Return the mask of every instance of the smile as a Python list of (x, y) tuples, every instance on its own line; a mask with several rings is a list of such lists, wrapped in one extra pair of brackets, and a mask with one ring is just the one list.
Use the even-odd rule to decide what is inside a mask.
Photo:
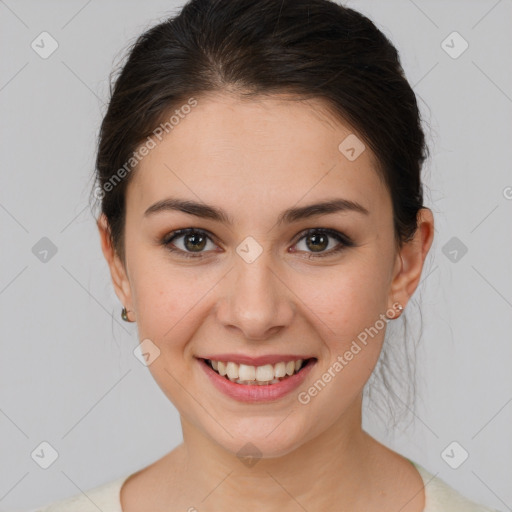
[(215, 371), (220, 375), (226, 377), (232, 382), (244, 385), (270, 385), (275, 384), (299, 372), (307, 362), (308, 360), (299, 359), (294, 361), (283, 362), (279, 362), (273, 365), (269, 364), (258, 366), (240, 364), (230, 361), (217, 361), (207, 359), (206, 362)]
[(317, 362), (317, 357), (302, 359), (296, 359), (256, 365), (237, 363), (230, 361), (219, 361), (214, 359), (196, 358), (199, 364), (211, 384), (220, 392), (230, 398), (243, 402), (257, 402), (274, 401), (284, 397), (299, 387), (304, 381)]

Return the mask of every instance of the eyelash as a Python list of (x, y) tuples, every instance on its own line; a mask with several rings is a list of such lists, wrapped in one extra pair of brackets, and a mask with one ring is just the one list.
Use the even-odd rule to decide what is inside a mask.
[[(340, 252), (349, 247), (355, 246), (353, 241), (344, 234), (332, 229), (324, 228), (311, 228), (300, 233), (300, 237), (294, 245), (298, 243), (304, 238), (312, 234), (320, 234), (327, 235), (337, 240), (339, 244), (336, 248), (324, 253), (308, 253), (307, 259), (313, 259), (331, 256)], [(176, 239), (189, 234), (197, 234), (204, 235), (213, 242), (212, 238), (208, 232), (197, 228), (187, 228), (174, 231), (168, 234), (161, 242), (166, 249), (173, 253), (178, 253), (180, 257), (191, 258), (198, 258), (202, 257), (204, 253), (191, 253), (172, 247), (171, 243)]]

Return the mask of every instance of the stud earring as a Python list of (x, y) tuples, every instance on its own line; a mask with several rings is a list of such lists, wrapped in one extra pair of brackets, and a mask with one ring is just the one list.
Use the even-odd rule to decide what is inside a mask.
[(398, 315), (394, 315), (391, 317), (390, 318), (387, 314), (386, 317), (389, 319), (394, 319), (398, 318), (404, 309), (404, 307), (399, 303), (395, 303), (392, 308), (398, 310)]

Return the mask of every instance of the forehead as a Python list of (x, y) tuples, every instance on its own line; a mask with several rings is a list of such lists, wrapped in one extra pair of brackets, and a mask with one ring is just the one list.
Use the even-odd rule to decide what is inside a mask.
[(270, 208), (274, 205), (305, 203), (335, 195), (360, 202), (379, 215), (390, 206), (388, 193), (376, 170), (374, 153), (367, 146), (355, 159), (347, 157), (345, 141), (350, 141), (359, 153), (363, 143), (352, 128), (334, 117), (320, 99), (297, 101), (285, 96), (261, 97), (249, 100), (225, 94), (196, 97), (197, 105), (178, 118), (173, 127), (139, 163), (127, 191), (127, 203), (138, 210), (144, 209), (155, 202), (171, 195), (217, 204), (251, 207), (259, 204), (260, 208)]

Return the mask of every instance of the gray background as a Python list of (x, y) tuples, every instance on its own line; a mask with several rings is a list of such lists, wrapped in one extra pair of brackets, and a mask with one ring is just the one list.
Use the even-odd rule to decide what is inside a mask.
[[(84, 491), (151, 463), (182, 441), (179, 415), (132, 352), (137, 345), (136, 325), (123, 323), (88, 202), (97, 133), (108, 92), (108, 75), (127, 45), (142, 31), (176, 11), (182, 2), (162, 1), (0, 1), (0, 65), (1, 153), (0, 224), (1, 228), (0, 293), (1, 342), (0, 383), (0, 510), (27, 510)], [(423, 311), (424, 333), (418, 353), (419, 406), (410, 429), (392, 436), (373, 415), (365, 415), (364, 427), (382, 442), (418, 462), (470, 498), (504, 511), (512, 508), (512, 338), (512, 183), (511, 160), (512, 74), (510, 65), (512, 1), (349, 1), (347, 3), (370, 17), (398, 48), (406, 74), (419, 98), (432, 157), (425, 167), (426, 203), (433, 209), (436, 222), (435, 241), (416, 295)], [(30, 46), (42, 31), (48, 31), (60, 46), (49, 58), (43, 60)], [(46, 440), (59, 454), (49, 469), (42, 469), (30, 455)], [(441, 43), (455, 30), (470, 44), (467, 50), (455, 59), (447, 53)], [(441, 454), (454, 440), (470, 454), (467, 460), (454, 470)], [(46, 236), (58, 250), (41, 262), (32, 249)], [(452, 52), (461, 48), (461, 40), (451, 38)], [(453, 457), (461, 457), (458, 446)]]

